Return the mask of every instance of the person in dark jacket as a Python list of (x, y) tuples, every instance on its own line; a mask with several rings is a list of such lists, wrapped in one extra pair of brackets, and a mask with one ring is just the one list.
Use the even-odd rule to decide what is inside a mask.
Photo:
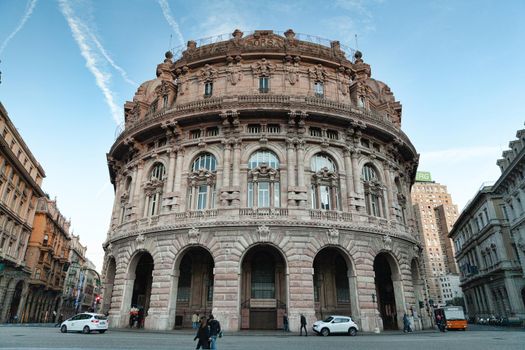
[(302, 331), (304, 327), (305, 332), (305, 336), (307, 336), (307, 330), (306, 326), (307, 324), (305, 316), (302, 314), (301, 313), (300, 320), (301, 325), (300, 332), (300, 336), (302, 336)]
[(403, 323), (404, 327), (403, 329), (404, 333), (412, 332), (410, 325), (410, 321), (408, 316), (405, 312), (403, 318)]
[(221, 327), (219, 321), (215, 319), (213, 315), (210, 315), (208, 322), (210, 333), (210, 349), (217, 350), (216, 343), (218, 335), (220, 338), (221, 331)]
[(210, 349), (209, 345), (210, 337), (210, 333), (207, 321), (205, 316), (200, 317), (200, 325), (198, 329), (197, 333), (194, 339), (194, 341), (198, 339), (199, 340), (197, 344), (196, 349), (206, 349)]
[(289, 322), (288, 318), (287, 313), (284, 313), (283, 316), (283, 329), (285, 332), (289, 332)]

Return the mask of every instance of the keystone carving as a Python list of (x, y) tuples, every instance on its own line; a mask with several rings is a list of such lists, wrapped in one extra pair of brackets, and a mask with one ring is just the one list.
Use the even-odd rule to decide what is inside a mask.
[(270, 230), (268, 226), (263, 224), (264, 225), (259, 226), (257, 230), (259, 235), (259, 241), (264, 242), (269, 241)]
[(261, 77), (268, 77), (270, 76), (272, 71), (274, 70), (275, 66), (269, 62), (264, 58), (261, 59), (261, 60), (253, 65), (252, 66), (252, 72), (254, 76)]
[(392, 250), (392, 238), (388, 235), (384, 235), (382, 241), (383, 239), (383, 245), (384, 249), (388, 250)]
[(196, 244), (198, 241), (200, 237), (200, 231), (198, 228), (192, 227), (193, 228), (189, 229), (188, 234), (189, 240), (191, 244)]

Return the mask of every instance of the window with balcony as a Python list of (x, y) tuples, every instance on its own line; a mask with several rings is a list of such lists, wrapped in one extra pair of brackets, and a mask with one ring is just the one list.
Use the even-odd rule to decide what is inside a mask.
[(261, 126), (258, 124), (248, 124), (247, 127), (247, 132), (253, 134), (257, 134), (261, 132)]
[(363, 185), (365, 196), (365, 202), (366, 206), (367, 214), (378, 217), (384, 217), (384, 187), (380, 181), (376, 170), (372, 164), (366, 164), (362, 170), (362, 174), (361, 178)]
[(269, 91), (269, 77), (268, 77), (262, 76), (264, 77), (259, 77), (259, 91), (262, 93), (268, 93)]
[(267, 127), (267, 132), (271, 134), (276, 134), (280, 133), (280, 125), (278, 124), (268, 124)]
[(161, 201), (165, 180), (166, 173), (165, 166), (159, 162), (155, 162), (150, 171), (149, 178), (144, 187), (146, 197), (145, 214), (146, 217), (151, 216), (158, 215), (160, 211)]
[(189, 176), (188, 181), (188, 208), (195, 210), (203, 210), (215, 208), (215, 202), (216, 168), (217, 162), (215, 157), (210, 153), (202, 153), (192, 162), (192, 171)]
[(268, 150), (259, 150), (251, 155), (248, 162), (249, 171), (248, 176), (247, 203), (248, 207), (266, 208), (271, 207), (280, 207), (280, 190), (279, 161), (275, 153)]
[(213, 93), (213, 82), (206, 82), (204, 86), (205, 90), (204, 91), (204, 97), (211, 97)]
[(211, 127), (206, 129), (206, 136), (208, 137), (217, 136), (219, 135), (219, 131), (218, 127)]
[(328, 140), (329, 139), (334, 140), (338, 140), (338, 131), (334, 130), (327, 130), (326, 132)]
[(314, 88), (315, 96), (320, 97), (324, 97), (324, 83), (319, 81), (314, 83)]
[(312, 157), (310, 162), (311, 178), (311, 203), (313, 209), (332, 210), (340, 210), (340, 181), (336, 163), (329, 155), (322, 153), (318, 153)]
[(197, 139), (201, 137), (201, 130), (199, 129), (194, 129), (196, 130), (191, 130), (190, 133), (190, 139)]

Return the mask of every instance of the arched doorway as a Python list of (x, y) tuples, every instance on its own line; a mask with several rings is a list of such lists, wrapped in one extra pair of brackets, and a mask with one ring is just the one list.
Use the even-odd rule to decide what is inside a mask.
[(116, 271), (116, 262), (114, 258), (110, 257), (107, 263), (104, 284), (104, 289), (102, 302), (103, 304), (101, 312), (105, 313), (109, 311), (111, 307), (111, 301), (113, 290)]
[(241, 266), (242, 271), (241, 284), (241, 329), (273, 329), (282, 328), (282, 317), (286, 310), (286, 265), (284, 259), (278, 250), (270, 245), (258, 245), (248, 250), (243, 260)]
[(315, 310), (317, 319), (322, 319), (331, 314), (346, 315), (350, 315), (356, 318), (359, 316), (356, 309), (357, 303), (355, 285), (355, 277), (352, 272), (352, 267), (349, 260), (335, 247), (329, 247), (321, 250), (316, 256), (313, 263), (314, 273), (313, 279), (314, 291)]
[(382, 319), (384, 329), (399, 329), (399, 321), (403, 316), (404, 303), (402, 296), (402, 284), (397, 264), (391, 255), (383, 252), (377, 255), (374, 261), (374, 265), (377, 306)]
[(14, 322), (15, 316), (17, 316), (17, 322), (21, 322), (18, 318), (18, 312), (19, 306), (22, 296), (23, 284), (25, 283), (22, 281), (18, 281), (15, 287), (15, 288), (11, 302), (9, 311), (8, 318), (7, 320), (10, 322)]
[[(149, 253), (145, 252), (140, 254), (135, 270), (135, 279), (133, 285), (133, 290), (130, 307), (134, 307), (138, 309), (138, 318), (136, 320), (139, 327), (143, 324), (145, 315), (149, 309), (152, 283), (152, 274), (154, 267), (154, 262), (152, 257)], [(132, 321), (130, 317), (130, 325), (132, 325)]]
[(179, 275), (177, 289), (176, 314), (175, 317), (175, 327), (191, 327), (191, 316), (195, 313), (208, 316), (212, 311), (214, 275), (213, 273), (214, 265), (214, 261), (212, 255), (205, 249), (201, 247), (192, 247), (184, 253), (179, 265)]

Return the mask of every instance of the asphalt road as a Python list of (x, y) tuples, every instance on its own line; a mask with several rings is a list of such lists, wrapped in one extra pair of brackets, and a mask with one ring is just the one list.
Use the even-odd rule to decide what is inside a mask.
[[(293, 350), (334, 349), (358, 349), (419, 350), (489, 349), (500, 350), (514, 349), (525, 350), (525, 330), (510, 330), (477, 326), (465, 332), (453, 332), (441, 333), (434, 331), (406, 334), (399, 332), (391, 332), (379, 334), (360, 334), (356, 337), (342, 336), (321, 337), (317, 336), (300, 337), (295, 334), (285, 334), (278, 332), (242, 332), (225, 335), (218, 343), (218, 349), (223, 350), (250, 349), (255, 350), (272, 350), (289, 349)], [(110, 330), (104, 334), (95, 333), (87, 335), (76, 333), (61, 334), (57, 328), (43, 327), (0, 327), (0, 349), (129, 349), (133, 350), (144, 349), (168, 349), (172, 350), (195, 349), (196, 344), (193, 340), (193, 334), (187, 331), (157, 332), (122, 330)]]

